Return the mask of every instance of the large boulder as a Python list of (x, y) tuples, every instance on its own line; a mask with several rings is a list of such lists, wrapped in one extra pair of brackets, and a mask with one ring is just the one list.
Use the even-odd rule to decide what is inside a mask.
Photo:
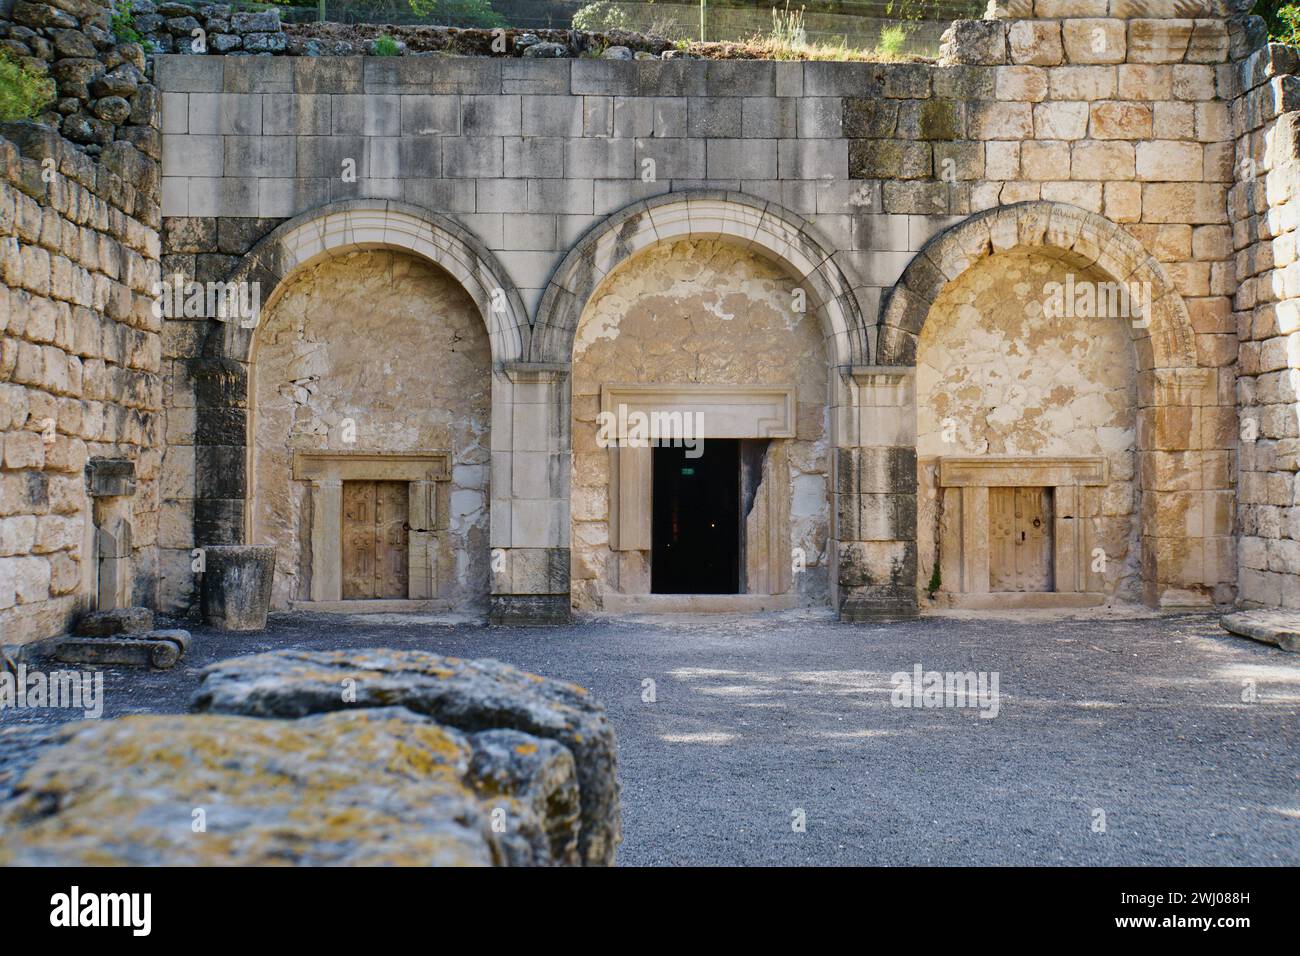
[(398, 706), (279, 720), (215, 715), (139, 716), (50, 727), (37, 725), (0, 731), (0, 865), (538, 865), (576, 863), (578, 798), (571, 754), (560, 744), (513, 731), (492, 731), (468, 736)]
[(382, 649), (324, 652), (286, 650), (231, 659), (206, 668), (193, 704), (196, 710), (261, 717), (296, 718), (325, 712), (397, 705), (467, 733), (508, 729), (559, 743), (571, 752), (575, 762), (581, 805), (580, 854), (584, 865), (612, 865), (621, 836), (615, 733), (600, 704), (582, 687), (524, 672), (494, 660), (464, 660), (422, 652)]

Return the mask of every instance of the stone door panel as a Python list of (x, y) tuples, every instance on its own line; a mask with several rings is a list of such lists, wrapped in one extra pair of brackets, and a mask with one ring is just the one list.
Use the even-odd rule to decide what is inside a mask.
[(1050, 489), (1043, 487), (995, 487), (989, 489), (989, 579), (991, 591), (1043, 592), (1052, 590), (1052, 514)]
[(406, 598), (408, 594), (408, 483), (392, 481), (344, 481), (343, 487), (342, 568), (342, 595), (345, 600)]

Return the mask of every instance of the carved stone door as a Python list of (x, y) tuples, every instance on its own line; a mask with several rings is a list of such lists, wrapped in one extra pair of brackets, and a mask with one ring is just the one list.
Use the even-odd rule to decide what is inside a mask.
[(989, 489), (989, 586), (991, 591), (1044, 592), (1053, 590), (1052, 565), (1052, 512), (1050, 489), (1041, 487), (995, 487)]
[(393, 598), (405, 599), (408, 595), (408, 546), (407, 541), (409, 498), (408, 483), (395, 481), (344, 481), (343, 486), (342, 558), (342, 597), (346, 600)]

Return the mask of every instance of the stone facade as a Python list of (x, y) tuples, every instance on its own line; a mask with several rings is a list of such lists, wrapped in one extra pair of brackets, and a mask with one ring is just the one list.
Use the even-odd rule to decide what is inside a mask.
[[(1296, 331), (1292, 326), (1295, 54), (1266, 44), (1261, 22), (1221, 3), (1132, 5), (1115, 0), (1029, 0), (991, 7), (989, 19), (954, 23), (938, 64), (500, 58), (161, 55), (152, 61), (162, 100), (161, 271), (190, 281), (256, 283), (264, 310), (247, 324), (194, 313), (162, 322), (165, 431), (141, 450), (162, 458), (161, 606), (181, 610), (194, 600), (191, 549), (273, 536), (258, 456), (273, 445), (277, 402), (311, 377), (260, 366), (286, 315), (296, 296), (319, 295), (338, 316), (361, 305), (340, 283), (355, 281), (378, 316), (403, 312), (373, 283), (378, 255), (425, 279), (399, 295), (410, 316), (438, 316), (436, 342), (458, 338), (484, 367), (474, 412), (433, 394), (448, 435), (398, 438), (424, 415), (387, 422), (381, 400), (353, 409), (386, 423), (363, 443), (382, 455), (434, 442), (453, 476), (488, 467), (462, 487), (488, 499), (488, 520), (458, 543), (456, 601), (465, 600), (490, 564), (490, 612), (496, 621), (554, 620), (642, 586), (641, 547), (611, 548), (607, 538), (627, 476), (608, 477), (589, 439), (598, 396), (632, 386), (663, 385), (678, 403), (710, 387), (718, 418), (735, 421), (724, 387), (789, 410), (791, 434), (771, 441), (786, 458), (775, 541), (814, 559), (785, 589), (807, 603), (830, 602), (846, 620), (914, 612), (929, 590), (952, 597), (988, 571), (971, 522), (940, 502), (978, 503), (1002, 483), (1055, 489), (1055, 575), (1070, 594), (1170, 608), (1244, 603), (1296, 605)], [(1049, 284), (1134, 293), (1137, 310), (1043, 314)], [(284, 602), (313, 558), (298, 543), (280, 556)], [(375, 321), (360, 350), (373, 363), (404, 348)], [(466, 294), (455, 310), (431, 288), (450, 279)], [(1083, 569), (1100, 548), (1104, 570)], [(344, 356), (333, 327), (327, 349)]]

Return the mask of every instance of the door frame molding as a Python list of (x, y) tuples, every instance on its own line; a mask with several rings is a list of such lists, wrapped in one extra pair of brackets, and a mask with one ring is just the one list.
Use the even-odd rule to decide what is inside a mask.
[[(943, 497), (944, 517), (940, 555), (943, 590), (963, 605), (962, 595), (990, 596), (989, 489), (993, 487), (1046, 487), (1052, 489), (1053, 525), (1052, 575), (1055, 592), (1022, 592), (1027, 594), (1052, 593), (1091, 595), (1101, 593), (1100, 576), (1089, 574), (1086, 527), (1085, 498), (1081, 488), (1107, 484), (1107, 462), (1101, 456), (1001, 456), (955, 457), (946, 456), (938, 458), (937, 481)], [(1015, 592), (997, 592), (999, 597)]]
[[(626, 445), (625, 417), (634, 414), (700, 414), (701, 430), (693, 437), (707, 439), (774, 439), (768, 453), (782, 468), (771, 467), (775, 481), (764, 481), (762, 517), (767, 527), (757, 530), (767, 550), (767, 573), (762, 576), (772, 594), (785, 594), (791, 587), (789, 537), (789, 482), (784, 451), (776, 439), (795, 438), (797, 422), (797, 388), (791, 384), (607, 383), (600, 386), (601, 411), (614, 417), (616, 443), (608, 447), (610, 476), (609, 519), (610, 547), (613, 552), (651, 551), (652, 488), (652, 447), (648, 444)], [(625, 594), (649, 594), (648, 562), (643, 575), (619, 574), (618, 591)], [(741, 515), (742, 527), (747, 516)]]
[(438, 588), (438, 554), (447, 538), (451, 469), (450, 452), (438, 450), (393, 453), (369, 450), (327, 451), (296, 451), (293, 456), (292, 479), (309, 483), (310, 521), (301, 545), (311, 553), (310, 601), (342, 603), (342, 542), (343, 508), (342, 485), (344, 481), (404, 481), (408, 483), (408, 600), (429, 600), (436, 596)]

